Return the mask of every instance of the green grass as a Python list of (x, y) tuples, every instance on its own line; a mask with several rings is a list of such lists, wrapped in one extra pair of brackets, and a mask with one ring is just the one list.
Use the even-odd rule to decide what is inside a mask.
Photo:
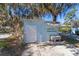
[(0, 41), (0, 48), (3, 47), (7, 46), (7, 43), (4, 41)]

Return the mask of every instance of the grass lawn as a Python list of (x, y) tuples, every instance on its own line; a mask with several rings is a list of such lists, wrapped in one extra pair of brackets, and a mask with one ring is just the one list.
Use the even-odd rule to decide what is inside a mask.
[(7, 46), (7, 43), (4, 41), (0, 41), (0, 48), (3, 47)]

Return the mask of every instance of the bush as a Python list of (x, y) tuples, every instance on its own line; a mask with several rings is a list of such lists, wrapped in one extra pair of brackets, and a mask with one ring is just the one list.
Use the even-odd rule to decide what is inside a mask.
[(62, 27), (62, 25), (59, 29), (60, 32), (66, 33), (71, 31), (71, 28), (67, 26)]
[(78, 36), (79, 34), (79, 30), (76, 30), (75, 32)]
[(66, 39), (66, 42), (70, 44), (74, 44), (79, 43), (79, 41), (73, 38), (70, 38)]

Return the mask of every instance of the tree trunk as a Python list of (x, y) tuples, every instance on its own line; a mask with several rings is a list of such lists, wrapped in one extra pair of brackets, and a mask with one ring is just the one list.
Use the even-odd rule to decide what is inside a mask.
[(57, 23), (56, 22), (57, 18), (56, 20), (57, 16), (55, 14), (53, 17), (53, 23)]

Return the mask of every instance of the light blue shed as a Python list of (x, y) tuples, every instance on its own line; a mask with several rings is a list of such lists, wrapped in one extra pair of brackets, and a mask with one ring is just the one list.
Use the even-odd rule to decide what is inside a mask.
[(44, 21), (41, 19), (25, 19), (24, 22), (24, 41), (25, 43), (38, 42), (38, 43), (41, 42), (45, 42), (49, 40), (50, 39), (50, 35), (56, 35), (58, 30), (58, 28), (56, 26), (55, 28), (51, 25), (49, 25)]

